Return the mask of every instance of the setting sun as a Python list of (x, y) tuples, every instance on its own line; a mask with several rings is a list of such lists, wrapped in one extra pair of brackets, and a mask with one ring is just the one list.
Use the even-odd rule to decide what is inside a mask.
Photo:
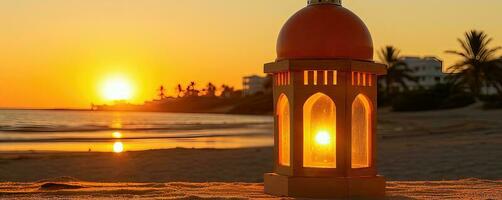
[(108, 100), (130, 100), (132, 96), (133, 90), (131, 85), (128, 80), (120, 77), (114, 77), (116, 78), (107, 79), (103, 85), (102, 92), (103, 97)]

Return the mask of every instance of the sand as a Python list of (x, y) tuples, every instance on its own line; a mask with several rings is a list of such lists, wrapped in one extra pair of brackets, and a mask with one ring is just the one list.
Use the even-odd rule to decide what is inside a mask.
[[(100, 196), (135, 197), (139, 195), (146, 198), (163, 196), (167, 198), (204, 199), (212, 197), (272, 198), (262, 194), (262, 177), (263, 173), (272, 171), (272, 147), (260, 148), (216, 150), (212, 149), (174, 149), (116, 153), (96, 153), (30, 152), (0, 153), (0, 167), (1, 197), (38, 197), (42, 196), (55, 197), (59, 195), (78, 198)], [(457, 110), (411, 113), (394, 113), (384, 109), (379, 113), (378, 152), (378, 164), (379, 172), (390, 180), (388, 188), (391, 199), (408, 199), (404, 197), (423, 199), (456, 199), (460, 197), (467, 199), (501, 199), (502, 161), (502, 111), (482, 111), (476, 108), (471, 107)], [(55, 177), (73, 177), (78, 185), (83, 185), (84, 188), (69, 190), (39, 190), (43, 179), (51, 179)], [(127, 182), (143, 182), (146, 184), (127, 184)], [(28, 182), (26, 183), (5, 183), (7, 182)]]
[(502, 180), (502, 110), (490, 111), (484, 111), (471, 107), (457, 110), (411, 113), (395, 113), (384, 111), (379, 115), (379, 136), (378, 163), (381, 173), (393, 180), (454, 180), (474, 177), (483, 179)]
[[(288, 199), (290, 198), (273, 197), (263, 193), (263, 184), (259, 183), (185, 183), (181, 182), (161, 183), (104, 183), (80, 182), (70, 178), (63, 180), (54, 180), (54, 182), (16, 183), (0, 183), (0, 198), (5, 199), (43, 198), (82, 199), (128, 199), (132, 198), (139, 199), (188, 199), (192, 200), (201, 199)], [(466, 179), (468, 180), (450, 181), (422, 182), (388, 182), (386, 199), (393, 200), (426, 199), (502, 199), (502, 181), (490, 181), (474, 179)]]
[(211, 149), (179, 149), (127, 152), (119, 154), (111, 153), (54, 153), (0, 154), (0, 176), (0, 181), (22, 182), (27, 181), (35, 181), (57, 177), (68, 176), (86, 181), (111, 182), (166, 182), (177, 181), (200, 182), (261, 182), (263, 173), (272, 170), (272, 148), (257, 148), (252, 149), (215, 150)]

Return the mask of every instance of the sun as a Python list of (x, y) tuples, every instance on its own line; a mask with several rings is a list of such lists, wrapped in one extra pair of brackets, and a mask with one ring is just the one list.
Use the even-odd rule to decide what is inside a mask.
[(124, 100), (130, 100), (132, 96), (133, 91), (132, 87), (130, 83), (127, 79), (120, 77), (115, 77), (107, 79), (104, 83), (102, 90), (102, 94), (105, 99), (113, 101)]

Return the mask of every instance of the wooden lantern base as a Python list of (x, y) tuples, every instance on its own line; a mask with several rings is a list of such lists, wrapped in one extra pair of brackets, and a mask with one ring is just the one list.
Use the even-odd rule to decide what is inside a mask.
[(385, 189), (386, 185), (385, 178), (381, 176), (369, 177), (348, 177), (344, 178), (322, 177), (293, 177), (285, 176), (274, 173), (269, 173), (264, 175), (265, 187), (265, 193), (277, 196), (299, 197), (306, 198), (367, 198), (376, 199), (385, 197)]

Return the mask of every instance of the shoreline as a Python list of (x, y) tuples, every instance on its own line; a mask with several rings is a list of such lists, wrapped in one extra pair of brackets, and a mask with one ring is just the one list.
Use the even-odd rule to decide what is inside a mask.
[[(59, 177), (73, 177), (79, 180), (94, 182), (192, 182), (239, 182), (258, 183), (263, 181), (263, 173), (273, 172), (273, 147), (260, 147), (258, 148), (238, 148), (226, 149), (204, 148), (199, 149), (181, 148), (176, 148), (155, 150), (131, 151), (119, 153), (105, 152), (64, 152), (60, 151), (20, 152), (0, 152), (0, 182), (30, 182)], [(484, 157), (480, 157), (486, 148), (494, 149), (500, 146), (486, 145), (480, 148), (479, 154), (466, 153), (466, 149), (458, 149), (458, 151), (446, 151), (449, 147), (441, 148), (426, 146), (419, 149), (396, 139), (381, 141), (381, 150), (379, 154), (378, 167), (380, 174), (384, 176), (391, 181), (425, 181), (458, 180), (469, 178), (473, 178), (489, 180), (502, 180), (502, 164), (498, 159), (502, 153), (498, 151)], [(403, 145), (408, 151), (399, 150)], [(463, 158), (457, 152), (464, 154)]]
[(217, 112), (192, 112), (186, 111), (182, 112), (172, 111), (166, 111), (158, 110), (160, 111), (143, 110), (145, 111), (137, 110), (104, 110), (82, 109), (75, 109), (71, 108), (67, 109), (63, 108), (0, 108), (0, 111), (4, 110), (7, 111), (11, 110), (14, 111), (45, 111), (68, 112), (84, 112), (111, 113), (115, 112), (132, 113), (162, 113), (185, 114), (203, 114), (222, 115), (245, 116), (271, 116), (274, 114), (270, 113), (264, 113), (260, 114), (252, 113), (239, 113)]
[(237, 148), (186, 148), (182, 147), (168, 148), (153, 149), (141, 150), (134, 150), (121, 152), (119, 153), (107, 151), (94, 151), (90, 152), (82, 151), (70, 151), (48, 150), (31, 150), (9, 151), (0, 151), (0, 160), (2, 159), (2, 155), (11, 154), (15, 155), (22, 154), (85, 154), (89, 153), (90, 154), (94, 153), (107, 154), (112, 154), (116, 155), (126, 153), (137, 153), (153, 151), (166, 151), (185, 150), (189, 150), (210, 151), (227, 150), (232, 151), (232, 150), (255, 149), (262, 149), (273, 148), (273, 146), (266, 146), (249, 147)]
[[(502, 115), (502, 111), (484, 112), (470, 108), (442, 112), (396, 113), (384, 111), (379, 113), (377, 165), (380, 174), (393, 181), (458, 180), (468, 178), (474, 178), (490, 180), (502, 180), (502, 147), (502, 125), (499, 119)], [(124, 153), (103, 153), (93, 152), (71, 153), (63, 152), (57, 153), (45, 152), (0, 154), (0, 181), (35, 181), (50, 178), (68, 176), (85, 181), (128, 182), (170, 182), (174, 181), (191, 182), (262, 182), (264, 173), (273, 172), (273, 151), (272, 147), (252, 148), (229, 148), (225, 149), (203, 148), (198, 149), (186, 148), (170, 148), (163, 150), (133, 151), (124, 142)], [(201, 141), (198, 145), (214, 145), (214, 140)], [(244, 138), (241, 142), (248, 144), (258, 144), (248, 138)], [(171, 145), (178, 145), (184, 142), (194, 142), (190, 140), (178, 140)], [(137, 143), (151, 149), (151, 143)], [(233, 141), (226, 140), (221, 144), (228, 144)], [(112, 149), (113, 144), (111, 143), (105, 148)], [(162, 147), (170, 144), (163, 142)]]

